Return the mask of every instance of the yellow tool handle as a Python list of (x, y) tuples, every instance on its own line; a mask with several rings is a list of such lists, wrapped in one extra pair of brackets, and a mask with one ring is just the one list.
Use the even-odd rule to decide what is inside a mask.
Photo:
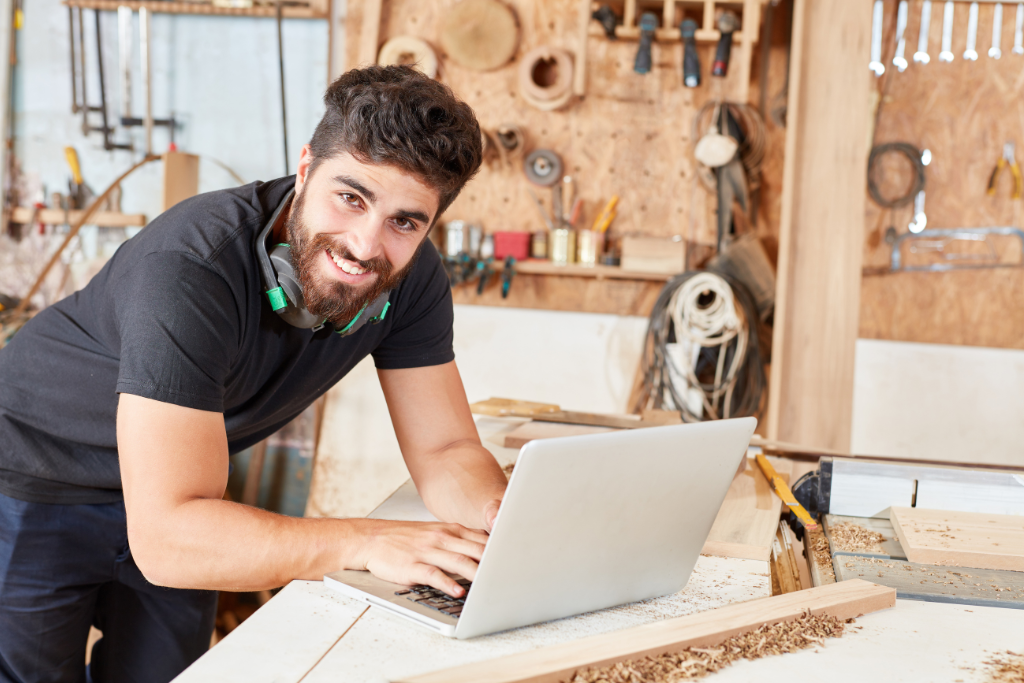
[(77, 152), (74, 147), (69, 146), (65, 148), (65, 155), (73, 176), (74, 181), (76, 185), (82, 185), (83, 181)]
[(599, 232), (606, 230), (615, 216), (615, 208), (619, 200), (619, 195), (614, 195), (598, 216), (593, 225), (592, 230)]
[(799, 503), (786, 483), (776, 472), (766, 457), (762, 454), (756, 454), (756, 461), (774, 491), (804, 525), (807, 530), (816, 530), (818, 525), (805, 508)]
[(1010, 165), (1010, 169), (1014, 180), (1014, 189), (1012, 195), (1012, 199), (1020, 199), (1024, 193), (1024, 181), (1019, 164), (1015, 163)]

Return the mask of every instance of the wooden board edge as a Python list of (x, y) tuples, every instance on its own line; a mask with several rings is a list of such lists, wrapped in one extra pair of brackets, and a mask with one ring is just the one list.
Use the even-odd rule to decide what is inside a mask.
[(960, 567), (978, 569), (1018, 571), (1024, 571), (1024, 559), (1019, 556), (980, 552), (980, 551), (950, 549), (944, 552), (955, 552), (961, 557), (958, 561), (952, 561), (943, 557), (944, 551), (939, 550), (915, 548), (909, 541), (898, 519), (900, 512), (913, 512), (915, 508), (899, 507), (894, 506), (890, 510), (890, 521), (909, 562), (945, 567)]
[(769, 561), (770, 557), (770, 548), (767, 547), (736, 543), (732, 543), (720, 541), (707, 541), (701, 550), (701, 554), (711, 556), (738, 559), (746, 559), (764, 561)]
[(895, 606), (896, 590), (858, 579), (844, 582), (728, 606), (684, 617), (672, 619), (499, 658), (401, 679), (392, 683), (556, 683), (570, 679), (578, 669), (605, 666), (626, 660), (674, 652), (690, 647), (715, 645), (730, 637), (755, 629), (762, 625), (796, 619), (808, 611), (815, 615), (827, 614), (844, 620)]

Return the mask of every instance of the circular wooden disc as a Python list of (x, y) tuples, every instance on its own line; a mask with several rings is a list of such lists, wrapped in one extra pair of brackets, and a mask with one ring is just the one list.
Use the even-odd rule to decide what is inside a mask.
[(436, 75), (438, 64), (436, 55), (426, 42), (416, 37), (405, 35), (401, 35), (392, 38), (383, 45), (379, 53), (378, 65), (408, 64), (433, 79)]
[(519, 29), (517, 20), (511, 8), (498, 0), (463, 0), (449, 10), (443, 22), (439, 38), (440, 45), (453, 61), (463, 67), (483, 71), (495, 69), (509, 62), (514, 56), (517, 48)]

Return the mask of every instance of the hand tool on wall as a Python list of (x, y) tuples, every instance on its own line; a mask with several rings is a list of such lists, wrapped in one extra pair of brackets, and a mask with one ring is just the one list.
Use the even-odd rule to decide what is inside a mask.
[(288, 144), (288, 133), (286, 99), (284, 60), (283, 53), (282, 10), (283, 11), (282, 0), (276, 0), (276, 21), (280, 90), (282, 121), (282, 125), (284, 164), (284, 172), (287, 176), (290, 172), (290, 162)]
[(870, 58), (869, 69), (874, 73), (876, 77), (880, 77), (886, 69), (882, 63), (882, 35), (884, 15), (884, 6), (882, 0), (875, 0), (873, 7), (873, 13), (870, 52)]
[(553, 221), (544, 207), (539, 198), (532, 188), (528, 188), (541, 216), (549, 230), (554, 230), (555, 228)]
[(72, 178), (69, 182), (69, 198), (74, 205), (70, 208), (80, 209), (84, 209), (91, 201), (94, 196), (94, 192), (91, 189), (84, 181), (81, 171), (81, 167), (78, 155), (74, 147), (65, 147), (65, 155), (67, 162), (72, 174)]
[(502, 273), (501, 295), (503, 299), (507, 298), (515, 272), (514, 266), (516, 261), (513, 256), (506, 256)]
[(954, 4), (953, 0), (947, 0), (944, 6), (942, 36), (941, 51), (939, 57), (939, 61), (948, 63), (953, 61), (954, 57), (952, 50), (952, 35), (954, 16)]
[(564, 227), (563, 188), (561, 183), (556, 183), (552, 188), (552, 211), (553, 221), (556, 227), (560, 228)]
[(545, 149), (536, 149), (527, 156), (524, 165), (524, 171), (528, 180), (532, 183), (544, 187), (549, 187), (559, 182), (563, 176), (563, 164), (560, 156), (551, 150)]
[(712, 71), (712, 76), (724, 77), (728, 71), (734, 32), (740, 28), (739, 17), (733, 12), (726, 10), (718, 17), (717, 26), (720, 32), (720, 37), (717, 46)]
[(690, 88), (699, 87), (701, 80), (700, 74), (701, 68), (695, 38), (697, 23), (691, 19), (685, 19), (680, 24), (681, 38), (684, 46), (683, 65), (683, 86)]
[(567, 175), (562, 178), (562, 207), (561, 220), (565, 223), (569, 223), (572, 210), (576, 199), (575, 194), (575, 183), (572, 177)]
[(927, 217), (925, 211), (925, 200), (926, 194), (924, 189), (918, 191), (914, 198), (914, 215), (912, 220), (908, 225), (908, 230), (912, 233), (916, 234), (921, 232), (927, 227)]
[(1014, 46), (1012, 49), (1013, 54), (1024, 55), (1024, 3), (1018, 3), (1016, 13), (1014, 39)]
[(1002, 23), (1003, 9), (1001, 3), (995, 3), (993, 14), (992, 37), (992, 43), (987, 55), (991, 58), (996, 59), (1001, 59), (1001, 45)]
[(908, 63), (905, 57), (905, 47), (906, 43), (905, 36), (908, 18), (908, 0), (901, 0), (898, 6), (896, 36), (897, 45), (892, 65), (896, 66), (898, 71), (902, 73), (907, 68)]
[(131, 89), (131, 66), (133, 35), (133, 12), (130, 6), (122, 5), (117, 8), (118, 32), (118, 57), (121, 115), (122, 120), (132, 118), (131, 107), (132, 94)]
[(782, 499), (798, 522), (808, 530), (817, 530), (819, 526), (802, 505), (797, 500), (783, 479), (779, 476), (765, 456), (759, 453), (755, 456), (757, 463), (775, 493)]
[(652, 54), (652, 48), (654, 37), (654, 33), (657, 28), (658, 22), (657, 16), (653, 13), (649, 12), (644, 12), (641, 16), (639, 23), (640, 33), (639, 44), (634, 63), (634, 72), (641, 74), (646, 74), (651, 71), (653, 59)]
[(615, 28), (619, 20), (617, 16), (610, 6), (606, 5), (602, 5), (597, 10), (593, 12), (591, 16), (600, 23), (608, 39), (613, 40), (617, 39)]
[(986, 194), (989, 196), (995, 196), (997, 188), (998, 177), (1004, 168), (1009, 168), (1013, 179), (1013, 189), (1011, 195), (1011, 199), (1020, 199), (1024, 193), (1024, 179), (1022, 175), (1020, 167), (1015, 159), (1015, 144), (1012, 142), (1006, 142), (1003, 147), (1003, 152), (991, 174), (988, 183)]
[(966, 60), (975, 61), (979, 58), (976, 50), (979, 6), (977, 2), (971, 2), (969, 9), (969, 15), (966, 44), (966, 48), (963, 57)]
[(930, 24), (930, 18), (932, 6), (931, 0), (924, 0), (922, 4), (919, 30), (918, 47), (913, 57), (915, 63), (927, 64), (931, 60), (928, 51), (928, 43)]

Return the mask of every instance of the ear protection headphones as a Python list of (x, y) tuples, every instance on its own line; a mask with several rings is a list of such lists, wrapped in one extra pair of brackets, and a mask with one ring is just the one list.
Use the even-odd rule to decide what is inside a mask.
[[(288, 192), (256, 239), (256, 253), (266, 294), (274, 311), (289, 324), (298, 328), (318, 330), (323, 327), (326, 321), (306, 309), (302, 293), (302, 289), (295, 272), (290, 253), (290, 245), (283, 243), (274, 245), (268, 254), (267, 239), (282, 213), (288, 206), (294, 194), (294, 188)], [(364, 305), (355, 318), (342, 328), (335, 328), (336, 332), (344, 337), (353, 334), (368, 323), (374, 324), (383, 320), (390, 306), (389, 291), (383, 293), (374, 300)]]

